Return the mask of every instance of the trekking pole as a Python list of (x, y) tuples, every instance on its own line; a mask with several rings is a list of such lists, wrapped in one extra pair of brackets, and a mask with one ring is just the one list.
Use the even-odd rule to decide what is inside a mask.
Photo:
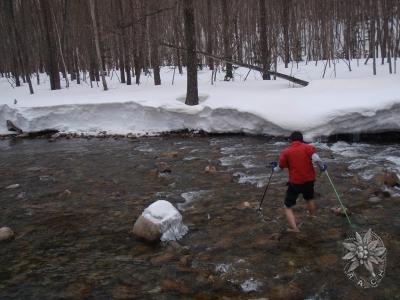
[(261, 211), (261, 207), (263, 203), (266, 193), (269, 187), (270, 182), (274, 172), (273, 168), (270, 175), (270, 176), (263, 194), (263, 196), (261, 200), (258, 208), (257, 211)]
[(347, 213), (347, 209), (344, 206), (336, 189), (329, 175), (329, 174), (326, 169), (325, 174), (326, 174), (329, 181), (335, 193), (338, 200), (345, 215), (349, 224), (351, 227), (355, 227), (355, 225), (353, 225)]

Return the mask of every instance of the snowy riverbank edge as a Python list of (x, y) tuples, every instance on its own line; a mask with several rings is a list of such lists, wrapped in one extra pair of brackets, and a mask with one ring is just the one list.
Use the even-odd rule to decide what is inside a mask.
[[(175, 108), (163, 107), (151, 107), (132, 102), (123, 103), (75, 104), (68, 105), (35, 107), (13, 109), (6, 105), (0, 106), (0, 134), (7, 134), (6, 120), (11, 120), (25, 131), (35, 131), (50, 128), (59, 130), (66, 133), (76, 133), (90, 135), (96, 135), (103, 132), (110, 134), (156, 135), (165, 132), (185, 130), (204, 131), (211, 133), (242, 133), (258, 135), (270, 135), (277, 136), (288, 135), (293, 128), (284, 128), (249, 112), (229, 108), (191, 107), (186, 110), (179, 110)], [(400, 131), (400, 102), (387, 108), (365, 113), (353, 111), (334, 116), (326, 122), (317, 124), (308, 128), (300, 128), (310, 140), (317, 136), (343, 133)]]

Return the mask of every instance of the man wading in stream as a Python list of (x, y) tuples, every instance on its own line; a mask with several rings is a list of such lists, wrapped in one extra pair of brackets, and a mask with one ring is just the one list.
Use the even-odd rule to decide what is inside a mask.
[(314, 183), (316, 176), (315, 171), (313, 166), (313, 162), (317, 164), (321, 171), (326, 171), (327, 167), (322, 161), (318, 155), (314, 146), (303, 143), (303, 136), (301, 132), (295, 131), (290, 136), (291, 145), (282, 151), (279, 160), (279, 165), (276, 161), (271, 163), (273, 173), (279, 171), (285, 168), (289, 168), (289, 176), (288, 187), (284, 203), (286, 216), (289, 226), (288, 231), (295, 232), (299, 232), (299, 228), (297, 227), (295, 217), (292, 208), (296, 203), (299, 194), (302, 194), (304, 199), (307, 201), (307, 205), (310, 215), (315, 216), (316, 208), (313, 198), (314, 198)]

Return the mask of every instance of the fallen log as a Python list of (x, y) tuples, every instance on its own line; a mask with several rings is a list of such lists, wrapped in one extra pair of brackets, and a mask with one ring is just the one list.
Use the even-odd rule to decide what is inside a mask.
[[(243, 67), (261, 72), (266, 72), (273, 76), (284, 79), (289, 81), (303, 86), (306, 86), (310, 83), (306, 81), (292, 76), (277, 72), (273, 71), (264, 71), (262, 67), (256, 66), (241, 62), (213, 55), (209, 53), (197, 50), (196, 53), (218, 60), (222, 61)], [(180, 50), (185, 50), (187, 49), (183, 47), (179, 47), (171, 44), (165, 43), (160, 43), (161, 46), (163, 46)]]
[(6, 120), (7, 128), (9, 131), (13, 131), (17, 132), (16, 137), (22, 137), (33, 138), (43, 136), (50, 136), (54, 134), (59, 133), (59, 130), (53, 129), (47, 129), (36, 131), (27, 132), (23, 132), (23, 130), (17, 126), (11, 121), (10, 120)]
[(14, 131), (20, 133), (18, 134), (22, 134), (23, 132), (20, 128), (15, 125), (12, 121), (8, 120), (6, 120), (6, 124), (8, 131)]

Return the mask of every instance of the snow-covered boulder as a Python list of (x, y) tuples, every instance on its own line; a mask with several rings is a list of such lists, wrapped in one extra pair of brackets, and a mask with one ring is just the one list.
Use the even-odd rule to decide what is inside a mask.
[(161, 240), (162, 241), (180, 240), (187, 232), (189, 228), (183, 224), (181, 215), (177, 209), (169, 202), (165, 200), (158, 200), (147, 207), (136, 221), (133, 228), (133, 234), (138, 237), (152, 242)]
[(11, 239), (14, 235), (14, 232), (10, 229), (12, 228), (6, 227), (1, 227), (0, 230), (0, 241), (3, 241)]

